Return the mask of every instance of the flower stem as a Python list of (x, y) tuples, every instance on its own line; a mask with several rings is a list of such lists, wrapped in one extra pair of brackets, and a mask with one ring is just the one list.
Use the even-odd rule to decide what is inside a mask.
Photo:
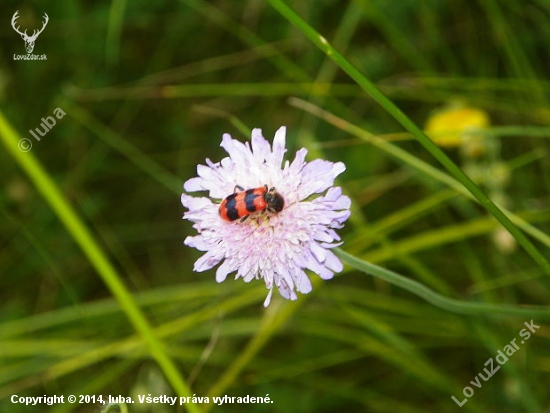
[(542, 306), (522, 307), (471, 302), (462, 301), (446, 297), (435, 292), (421, 283), (403, 276), (394, 272), (371, 263), (364, 261), (338, 248), (333, 250), (344, 263), (358, 270), (374, 276), (396, 286), (406, 290), (422, 298), (437, 307), (453, 313), (471, 315), (514, 316), (543, 318), (550, 319), (550, 307), (544, 307)]

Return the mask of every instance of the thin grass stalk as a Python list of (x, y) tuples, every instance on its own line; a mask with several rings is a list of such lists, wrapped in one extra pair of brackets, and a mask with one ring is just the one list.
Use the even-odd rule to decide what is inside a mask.
[[(29, 152), (21, 152), (18, 147), (21, 137), (12, 127), (1, 111), (0, 113), (0, 138), (10, 154), (24, 171), (40, 193), (64, 225), (71, 236), (81, 249), (118, 302), (131, 323), (147, 346), (150, 354), (157, 362), (178, 395), (190, 397), (193, 395), (175, 364), (168, 354), (162, 342), (155, 334), (149, 322), (124, 284), (121, 277), (109, 261), (106, 255), (83, 223), (50, 176), (35, 157)], [(200, 411), (196, 405), (190, 403), (186, 405), (190, 413), (199, 413)]]
[(522, 247), (544, 270), (546, 274), (550, 276), (550, 264), (534, 245), (523, 233), (506, 215), (499, 207), (495, 205), (481, 189), (434, 143), (430, 140), (424, 132), (371, 82), (343, 56), (329, 44), (329, 42), (301, 18), (281, 0), (269, 0), (272, 6), (291, 23), (299, 29), (307, 38), (330, 58), (392, 116), (423, 145), (425, 149), (445, 167), (479, 202), (485, 208), (510, 232)]

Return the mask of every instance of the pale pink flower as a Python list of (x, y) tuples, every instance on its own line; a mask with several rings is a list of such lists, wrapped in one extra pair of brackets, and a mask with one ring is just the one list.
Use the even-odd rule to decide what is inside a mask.
[[(185, 192), (208, 191), (209, 197), (193, 197), (184, 193), (181, 197), (183, 206), (188, 209), (183, 218), (192, 221), (199, 235), (186, 237), (184, 244), (206, 252), (194, 263), (194, 271), (201, 272), (220, 264), (216, 271), (216, 282), (223, 282), (229, 273), (235, 273), (235, 279), (242, 277), (245, 282), (263, 278), (269, 292), (263, 306), (270, 304), (273, 287), (276, 286), (283, 297), (292, 300), (297, 299), (296, 291), (306, 295), (313, 289), (305, 270), (310, 270), (324, 279), (331, 279), (334, 273), (342, 271), (343, 265), (330, 249), (339, 245), (340, 238), (334, 230), (341, 228), (349, 216), (350, 199), (343, 194), (340, 187), (333, 187), (334, 179), (346, 169), (342, 162), (335, 163), (319, 159), (309, 162), (304, 161), (308, 150), (303, 148), (298, 151), (292, 163), (284, 161), (286, 127), (281, 127), (275, 134), (272, 148), (259, 129), (253, 129), (251, 144), (233, 140), (229, 134), (224, 134), (221, 145), (229, 156), (216, 163), (206, 159), (206, 165), (197, 165), (197, 176), (184, 183)], [(220, 202), (233, 192), (236, 184), (244, 188), (273, 187), (283, 196), (285, 203), (283, 210), (277, 213), (256, 212), (242, 222), (238, 220), (231, 222), (223, 220), (218, 213)]]

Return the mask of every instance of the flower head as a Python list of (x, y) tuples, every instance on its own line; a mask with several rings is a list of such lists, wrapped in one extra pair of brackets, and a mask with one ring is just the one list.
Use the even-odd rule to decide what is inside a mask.
[(490, 126), (490, 119), (488, 114), (481, 109), (473, 107), (465, 106), (457, 101), (449, 106), (433, 114), (428, 120), (426, 124), (425, 131), (435, 143), (443, 147), (462, 147), (464, 151), (472, 156), (478, 156), (484, 152), (484, 144), (482, 141), (484, 136), (481, 132)]
[[(231, 272), (247, 281), (263, 278), (269, 291), (263, 306), (269, 305), (274, 285), (285, 299), (297, 300), (296, 292), (307, 294), (313, 289), (305, 270), (311, 270), (324, 279), (331, 279), (334, 273), (342, 271), (342, 264), (330, 249), (339, 245), (340, 238), (334, 229), (342, 228), (350, 213), (350, 199), (343, 195), (340, 187), (333, 187), (334, 179), (346, 169), (342, 162), (335, 163), (319, 159), (309, 162), (304, 161), (308, 150), (300, 148), (291, 164), (288, 160), (284, 162), (286, 127), (281, 127), (275, 134), (272, 147), (258, 128), (252, 131), (251, 145), (232, 139), (229, 134), (224, 134), (221, 145), (229, 156), (216, 163), (206, 159), (206, 165), (197, 165), (197, 176), (184, 183), (185, 192), (208, 191), (209, 197), (193, 197), (184, 193), (181, 198), (183, 206), (188, 209), (183, 218), (192, 221), (199, 235), (187, 237), (184, 244), (206, 252), (194, 263), (194, 271), (201, 272), (220, 264), (216, 271), (216, 280), (222, 283)], [(220, 216), (219, 210), (221, 201), (235, 192), (236, 185), (245, 189), (262, 188), (266, 185), (277, 190), (284, 200), (284, 207), (279, 211), (265, 209), (254, 212), (243, 220), (228, 221)]]

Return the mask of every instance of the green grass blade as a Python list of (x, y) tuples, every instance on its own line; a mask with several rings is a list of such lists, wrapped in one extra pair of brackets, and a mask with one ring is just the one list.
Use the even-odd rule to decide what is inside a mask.
[[(434, 179), (446, 185), (473, 200), (478, 200), (455, 179), (442, 171), (434, 167), (397, 146), (371, 133), (308, 102), (297, 98), (290, 98), (289, 103), (310, 113), (323, 119), (329, 123), (384, 151), (393, 157)], [(539, 230), (509, 210), (503, 209), (513, 223), (521, 228), (526, 232), (545, 245), (550, 248), (550, 236)]]
[(121, 35), (124, 18), (124, 14), (126, 7), (126, 0), (112, 0), (109, 15), (108, 29), (106, 37), (105, 50), (105, 60), (110, 65), (114, 65), (118, 64), (121, 39)]
[[(133, 326), (147, 346), (151, 355), (157, 362), (176, 392), (183, 396), (192, 396), (192, 393), (174, 363), (169, 356), (162, 343), (155, 334), (151, 326), (143, 313), (137, 305), (131, 294), (101, 248), (46, 171), (32, 154), (21, 152), (18, 147), (21, 138), (0, 111), (0, 138), (11, 155), (25, 172), (68, 231), (117, 300)], [(199, 413), (199, 409), (194, 404), (188, 404), (188, 410), (193, 413)]]
[(135, 146), (108, 127), (80, 106), (68, 100), (63, 100), (63, 107), (68, 107), (67, 113), (91, 132), (112, 148), (117, 151), (167, 189), (176, 194), (181, 194), (183, 185), (182, 181), (176, 176), (146, 155)]
[(462, 301), (445, 297), (437, 293), (425, 286), (415, 281), (394, 272), (362, 260), (349, 254), (338, 248), (333, 250), (343, 262), (358, 270), (370, 274), (387, 282), (410, 292), (422, 298), (431, 304), (447, 311), (460, 314), (473, 315), (489, 315), (507, 317), (511, 316), (528, 317), (550, 319), (550, 307), (526, 307), (521, 307), (470, 302)]
[(392, 21), (379, 7), (375, 2), (368, 0), (358, 0), (357, 2), (360, 6), (370, 25), (377, 27), (383, 35), (387, 41), (399, 55), (401, 55), (414, 70), (425, 72), (433, 72), (434, 69), (431, 63), (411, 40), (407, 33), (401, 30), (398, 23)]
[[(473, 219), (459, 224), (453, 224), (436, 228), (416, 234), (395, 242), (389, 247), (383, 246), (379, 249), (367, 252), (369, 262), (379, 262), (388, 260), (404, 254), (409, 254), (424, 250), (440, 247), (446, 244), (463, 240), (492, 232), (498, 228), (498, 224), (491, 216)], [(542, 213), (525, 213), (525, 216), (532, 222), (548, 222), (549, 215), (546, 211)]]
[(482, 206), (486, 209), (515, 237), (518, 242), (531, 257), (550, 275), (550, 264), (534, 245), (506, 215), (500, 208), (496, 206), (480, 188), (436, 145), (427, 137), (421, 129), (390, 100), (371, 82), (357, 70), (354, 66), (329, 44), (325, 38), (318, 33), (285, 4), (282, 0), (269, 0), (273, 7), (294, 25), (358, 84), (408, 131), (479, 201)]

